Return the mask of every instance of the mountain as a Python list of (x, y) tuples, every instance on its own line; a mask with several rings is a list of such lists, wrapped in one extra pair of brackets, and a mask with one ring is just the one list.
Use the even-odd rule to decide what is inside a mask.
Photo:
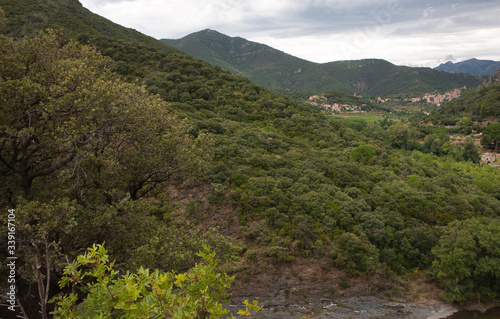
[(293, 56), (265, 45), (249, 41), (240, 37), (230, 37), (213, 30), (208, 29), (189, 35), (179, 40), (170, 40), (164, 39), (160, 41), (177, 48), (193, 56), (225, 69), (234, 74), (242, 75), (259, 84), (272, 89), (292, 89), (308, 91), (318, 91), (318, 85), (323, 91), (335, 88), (346, 91), (353, 91), (347, 83), (343, 83), (319, 68), (317, 64)]
[(465, 61), (454, 63), (449, 61), (440, 65), (433, 69), (443, 71), (451, 73), (466, 73), (475, 76), (481, 76), (490, 75), (494, 73), (500, 69), (500, 62), (491, 60), (479, 60), (474, 58)]
[(500, 84), (500, 70), (494, 73), (487, 79), (483, 82), (482, 87), (483, 87), (495, 84)]
[(89, 38), (97, 36), (123, 40), (132, 43), (147, 47), (164, 50), (177, 51), (162, 44), (157, 40), (152, 37), (147, 36), (133, 29), (123, 27), (95, 14), (83, 7), (81, 3), (77, 0), (69, 0), (65, 1), (53, 0), (42, 0), (38, 1), (26, 0), (0, 0), (0, 7), (4, 10), (8, 20), (6, 35), (12, 37), (34, 36), (39, 32), (48, 28), (57, 29), (64, 29), (64, 34), (66, 37), (76, 39), (83, 43), (87, 42)]
[(473, 87), (481, 84), (482, 79), (464, 74), (452, 74), (428, 68), (415, 68), (403, 66), (397, 66), (384, 60), (376, 59), (370, 59), (351, 61), (340, 61), (321, 64), (308, 61), (293, 56), (265, 45), (247, 40), (240, 37), (230, 37), (213, 30), (207, 29), (176, 40), (162, 39), (161, 41), (205, 61), (225, 69), (234, 74), (240, 74), (259, 84), (272, 89), (292, 89), (320, 93), (335, 90), (374, 96), (404, 93), (421, 93), (439, 91), (445, 91), (462, 86)]

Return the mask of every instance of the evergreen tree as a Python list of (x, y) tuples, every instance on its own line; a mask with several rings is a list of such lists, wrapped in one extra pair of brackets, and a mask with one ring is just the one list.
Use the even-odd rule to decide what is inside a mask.
[(84, 202), (91, 196), (104, 197), (110, 204), (127, 197), (134, 199), (142, 197), (159, 184), (174, 178), (182, 172), (195, 173), (201, 166), (199, 152), (203, 148), (198, 146), (185, 134), (182, 123), (170, 113), (168, 105), (158, 97), (150, 94), (142, 87), (121, 81), (107, 68), (114, 62), (102, 56), (92, 48), (72, 42), (66, 43), (57, 32), (51, 32), (31, 38), (16, 40), (0, 36), (0, 110), (3, 115), (0, 119), (0, 175), (4, 176), (12, 197), (16, 197), (20, 190), (28, 198), (37, 198), (50, 186), (53, 196), (66, 195)]
[(463, 156), (464, 160), (468, 161), (472, 161), (474, 163), (479, 163), (480, 158), (480, 154), (478, 149), (477, 148), (474, 143), (474, 140), (470, 138), (467, 138), (465, 144), (464, 143)]
[(499, 150), (498, 149), (500, 142), (500, 123), (495, 123), (487, 126), (487, 127), (483, 132), (483, 136), (481, 140), (481, 144), (487, 146), (494, 144), (495, 148), (495, 152)]

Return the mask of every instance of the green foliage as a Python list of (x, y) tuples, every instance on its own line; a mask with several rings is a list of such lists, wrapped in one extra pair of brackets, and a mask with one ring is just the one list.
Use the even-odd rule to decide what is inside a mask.
[(351, 152), (350, 159), (351, 161), (355, 161), (364, 164), (371, 164), (373, 161), (376, 151), (371, 147), (367, 145), (361, 145), (357, 147)]
[(379, 265), (378, 262), (378, 258), (379, 252), (377, 248), (369, 243), (365, 238), (364, 240), (351, 233), (344, 233), (339, 237), (336, 249), (332, 253), (332, 260), (335, 266), (348, 269), (352, 271), (371, 272), (375, 271)]
[(495, 123), (487, 126), (485, 130), (483, 132), (483, 136), (481, 139), (481, 144), (484, 145), (488, 146), (494, 143), (496, 152), (498, 150), (498, 146), (500, 143), (500, 123)]
[[(94, 196), (104, 196), (109, 203), (117, 202), (127, 196), (135, 200), (142, 197), (167, 180), (177, 178), (185, 172), (194, 173), (203, 167), (203, 157), (195, 155), (202, 149), (184, 134), (182, 124), (168, 112), (168, 106), (158, 98), (150, 95), (142, 87), (125, 83), (114, 76), (107, 68), (111, 60), (103, 57), (92, 48), (71, 42), (65, 43), (56, 33), (50, 32), (30, 39), (14, 40), (1, 36), (2, 60), (5, 66), (0, 73), (0, 91), (1, 111), (7, 115), (0, 122), (0, 173), (7, 178), (7, 186), (15, 198), (21, 189), (26, 197), (42, 198), (49, 184), (52, 188), (52, 196), (63, 194), (76, 198), (83, 202)], [(205, 139), (198, 137), (199, 144), (206, 144)]]
[(24, 279), (37, 280), (36, 260), (49, 263), (49, 268), (60, 268), (67, 262), (65, 257), (74, 258), (81, 248), (91, 244), (97, 239), (106, 241), (108, 247), (116, 256), (122, 268), (131, 270), (144, 265), (164, 270), (191, 268), (200, 258), (195, 254), (206, 245), (210, 245), (223, 265), (233, 262), (240, 252), (240, 248), (213, 228), (203, 229), (191, 225), (166, 203), (147, 203), (139, 201), (130, 201), (114, 207), (104, 206), (98, 209), (84, 207), (66, 199), (59, 199), (46, 202), (22, 201), (16, 206), (17, 235), (20, 240), (29, 244), (19, 248), (19, 264), (24, 266), (19, 268), (19, 273)]
[(447, 290), (447, 298), (460, 303), (464, 303), (475, 300), (479, 297), (487, 302), (499, 296), (500, 290), (500, 223), (497, 219), (475, 218), (462, 221), (456, 221), (450, 224), (447, 228), (446, 234), (441, 237), (439, 244), (432, 250), (437, 259), (433, 262), (434, 272)]
[[(61, 289), (68, 286), (83, 290), (86, 295), (82, 302), (78, 302), (78, 295), (73, 293), (55, 298), (59, 307), (53, 314), (58, 318), (115, 318), (148, 318), (155, 316), (178, 318), (220, 318), (230, 312), (221, 305), (229, 296), (228, 290), (234, 278), (216, 272), (216, 265), (215, 254), (207, 247), (198, 253), (203, 262), (197, 264), (186, 273), (151, 271), (142, 267), (135, 273), (127, 273), (118, 277), (119, 272), (114, 269), (114, 262), (110, 262), (105, 248), (101, 245), (95, 245), (83, 255), (78, 256), (77, 260), (68, 265), (60, 282)], [(251, 304), (246, 300), (247, 309), (240, 314), (250, 314), (250, 310), (258, 311), (260, 307), (255, 302)]]
[(393, 146), (399, 148), (409, 150), (418, 149), (418, 146), (416, 138), (416, 132), (414, 128), (411, 128), (409, 124), (403, 123), (396, 123), (389, 128), (390, 134), (390, 139)]
[(54, 267), (61, 267), (65, 261), (60, 254), (61, 246), (71, 249), (67, 242), (77, 228), (79, 222), (77, 218), (81, 211), (74, 203), (66, 199), (62, 199), (45, 202), (30, 202), (23, 200), (16, 208), (16, 221), (17, 225), (16, 234), (19, 240), (28, 243), (19, 247), (20, 259), (21, 264), (25, 264), (23, 268), (19, 269), (19, 274), (24, 278), (36, 280), (38, 270), (35, 266), (43, 261), (47, 261)]
[[(454, 159), (457, 161), (470, 161), (474, 163), (479, 163), (480, 159), (480, 154), (478, 149), (475, 144), (473, 137), (467, 137), (464, 143), (452, 145), (450, 142), (450, 136), (448, 130), (442, 125), (437, 128), (430, 126), (420, 130), (422, 134), (426, 134), (422, 146), (422, 152), (442, 156), (446, 156)], [(459, 127), (458, 131), (461, 131), (470, 134), (472, 122), (468, 118), (464, 117), (461, 121), (466, 124)], [(454, 128), (449, 131), (454, 131), (457, 129)]]
[(480, 155), (479, 151), (475, 145), (473, 140), (471, 138), (467, 138), (465, 144), (464, 143), (463, 156), (464, 160), (473, 162), (474, 163), (479, 163), (480, 159)]
[(462, 117), (456, 124), (459, 128), (459, 132), (462, 134), (467, 135), (471, 134), (472, 132), (473, 121), (470, 118), (466, 117)]
[(87, 44), (89, 40), (95, 37), (103, 37), (109, 39), (119, 39), (145, 47), (164, 50), (171, 52), (178, 52), (177, 50), (167, 47), (155, 39), (144, 35), (135, 30), (123, 27), (89, 11), (78, 1), (43, 0), (43, 1), (19, 0), (15, 2), (8, 0), (0, 0), (0, 6), (5, 12), (8, 22), (6, 27), (5, 34), (10, 37), (21, 38), (25, 36), (31, 37), (35, 36), (41, 31), (48, 29), (64, 29), (67, 37), (77, 40), (83, 44)]
[[(308, 91), (316, 94), (331, 91), (333, 87), (336, 91), (327, 94), (333, 96), (337, 95), (351, 96), (350, 100), (357, 99), (352, 97), (352, 93), (374, 96), (414, 92), (420, 93), (449, 90), (453, 88), (467, 86), (472, 87), (480, 84), (480, 79), (464, 74), (454, 74), (437, 71), (426, 68), (412, 68), (394, 65), (384, 60), (371, 59), (352, 61), (341, 61), (319, 64), (297, 58), (264, 45), (246, 40), (238, 37), (232, 38), (208, 29), (191, 34), (179, 40), (172, 40), (162, 39), (163, 42), (198, 58), (227, 70), (234, 74), (240, 74), (265, 87), (273, 89)], [(337, 91), (346, 92), (340, 95)], [(335, 102), (347, 101), (342, 99)]]
[(236, 313), (239, 315), (246, 316), (248, 316), (259, 311), (263, 307), (258, 306), (258, 302), (255, 300), (251, 301), (253, 302), (251, 304), (248, 300), (244, 300), (243, 303), (246, 307), (246, 309), (244, 310), (240, 310)]
[(448, 134), (439, 133), (435, 132), (425, 137), (422, 147), (422, 151), (426, 153), (432, 153), (437, 155), (441, 155), (445, 154), (445, 150), (447, 145), (449, 145), (450, 138)]

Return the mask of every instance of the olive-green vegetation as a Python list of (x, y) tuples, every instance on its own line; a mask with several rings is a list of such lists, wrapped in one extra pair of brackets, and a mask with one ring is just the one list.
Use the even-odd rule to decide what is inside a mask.
[[(140, 46), (145, 46), (165, 50), (165, 46), (155, 39), (144, 35), (135, 30), (123, 27), (93, 13), (83, 7), (79, 1), (75, 0), (62, 1), (58, 0), (0, 0), (0, 5), (8, 18), (7, 27), (5, 33), (8, 36), (13, 37), (34, 36), (38, 34), (40, 30), (44, 30), (49, 28), (57, 30), (63, 27), (65, 35), (74, 39), (77, 39), (84, 44), (89, 36), (96, 36), (115, 39), (125, 39), (130, 42)], [(176, 52), (177, 50), (170, 48), (170, 52)]]
[[(6, 182), (21, 186), (25, 197), (30, 199), (49, 189), (61, 188), (75, 192), (73, 196), (83, 203), (96, 197), (105, 196), (107, 202), (116, 203), (126, 196), (137, 199), (152, 191), (157, 184), (174, 178), (183, 171), (192, 171), (201, 166), (192, 161), (199, 147), (191, 138), (183, 133), (182, 123), (169, 113), (166, 103), (146, 92), (143, 88), (123, 82), (108, 70), (111, 60), (103, 57), (93, 49), (72, 43), (64, 44), (53, 34), (39, 36), (33, 40), (12, 41), (8, 38), (2, 38), (1, 52), (6, 65), (1, 71), (2, 83), (0, 98), (4, 115), (0, 123), (2, 131), (0, 160), (4, 166), (3, 174), (8, 178)], [(18, 196), (18, 188), (11, 187), (12, 197)], [(54, 181), (53, 174), (58, 174), (60, 178)], [(123, 192), (110, 193), (112, 188)], [(101, 189), (92, 192), (92, 188)]]
[(481, 139), (481, 144), (489, 146), (489, 145), (493, 144), (495, 152), (498, 151), (498, 147), (500, 143), (500, 123), (495, 123), (486, 127), (486, 128), (483, 132), (483, 136)]
[[(455, 125), (454, 132), (469, 135), (474, 131), (482, 133), (481, 144), (486, 148), (490, 148), (495, 151), (498, 151), (498, 144), (500, 140), (500, 124), (496, 123), (500, 120), (500, 84), (494, 84), (486, 85), (478, 90), (470, 91), (464, 96), (456, 100), (449, 102), (443, 107), (432, 112), (429, 117), (424, 120), (428, 123), (431, 122), (436, 125)], [(492, 83), (496, 75), (493, 75), (488, 82)]]
[(439, 91), (443, 92), (458, 87), (478, 87), (481, 83), (481, 78), (463, 74), (453, 74), (427, 68), (413, 68), (394, 65), (384, 60), (371, 59), (354, 61), (339, 61), (321, 64), (308, 61), (295, 57), (265, 45), (257, 43), (238, 37), (230, 37), (213, 30), (208, 29), (191, 34), (179, 40), (161, 40), (165, 43), (203, 60), (237, 74), (242, 75), (259, 84), (272, 89), (290, 89), (313, 92), (317, 94), (329, 91), (333, 89), (350, 93), (359, 93), (369, 96), (383, 96), (402, 93), (421, 93)]
[(494, 84), (480, 89), (471, 91), (461, 98), (447, 103), (444, 107), (432, 112), (429, 118), (429, 122), (440, 123), (446, 125), (454, 125), (458, 123), (461, 118), (465, 117), (473, 121), (487, 121), (489, 120), (500, 121), (500, 84)]
[[(192, 266), (197, 259), (195, 253), (205, 244), (210, 244), (219, 254), (222, 260), (232, 257), (237, 247), (215, 231), (203, 232), (196, 227), (188, 227), (181, 217), (177, 217), (174, 207), (158, 194), (165, 183), (174, 184), (196, 179), (204, 170), (208, 154), (206, 137), (201, 133), (195, 138), (187, 132), (188, 126), (169, 111), (169, 106), (158, 97), (150, 94), (142, 87), (124, 82), (109, 70), (111, 60), (102, 56), (92, 48), (63, 40), (56, 33), (50, 32), (28, 39), (15, 40), (1, 36), (0, 41), (2, 60), (0, 74), (0, 98), (3, 117), (0, 126), (0, 155), (2, 182), (2, 207), (16, 207), (17, 237), (23, 245), (18, 245), (19, 261), (23, 266), (18, 269), (20, 276), (37, 282), (43, 315), (47, 313), (47, 299), (53, 293), (48, 290), (52, 271), (64, 263), (65, 257), (74, 257), (82, 248), (90, 245), (98, 239), (107, 241), (119, 260), (131, 266), (141, 264), (154, 265), (163, 269), (180, 269)], [(154, 204), (138, 200), (146, 197), (156, 200)]]
[(365, 106), (369, 106), (366, 108), (372, 108), (377, 106), (370, 100), (359, 95), (354, 95), (339, 91), (329, 91), (321, 95), (325, 96), (328, 100), (333, 102), (334, 103), (342, 103), (350, 104), (358, 106), (364, 105)]
[[(0, 121), (0, 172), (2, 179), (2, 215), (11, 207), (16, 208), (17, 236), (21, 244), (18, 249), (19, 275), (30, 283), (37, 282), (38, 302), (45, 317), (53, 305), (47, 301), (60, 291), (50, 287), (50, 281), (62, 275), (64, 266), (94, 244), (104, 242), (122, 271), (134, 271), (132, 281), (135, 285), (141, 277), (140, 265), (165, 272), (183, 273), (201, 261), (197, 253), (209, 244), (220, 261), (221, 269), (238, 270), (250, 279), (263, 265), (272, 264), (279, 267), (300, 258), (327, 261), (331, 268), (343, 269), (348, 276), (366, 276), (375, 272), (394, 277), (416, 268), (429, 270), (429, 276), (441, 282), (452, 300), (467, 302), (472, 295), (492, 299), (499, 294), (497, 270), (475, 270), (480, 266), (463, 263), (470, 276), (456, 279), (445, 267), (453, 248), (455, 230), (475, 223), (497, 225), (500, 214), (500, 172), (490, 167), (477, 166), (477, 148), (469, 141), (462, 145), (450, 145), (448, 130), (443, 126), (420, 127), (417, 120), (392, 121), (385, 119), (373, 122), (334, 119), (307, 105), (277, 94), (245, 79), (168, 48), (148, 46), (120, 36), (87, 35), (85, 45), (69, 41), (58, 32), (48, 31), (31, 38), (17, 39), (0, 36), (0, 107), (4, 115)], [(181, 204), (170, 195), (173, 188), (186, 193), (192, 202)], [(219, 228), (211, 228), (204, 220), (221, 218), (221, 207), (232, 210), (229, 216), (217, 221)], [(465, 279), (478, 283), (457, 290), (455, 285)], [(489, 251), (478, 242), (478, 256), (489, 256)], [(145, 304), (152, 292), (146, 289), (141, 295)], [(206, 196), (197, 194), (197, 187), (208, 189)], [(489, 244), (500, 246), (498, 238), (492, 236)], [(9, 21), (18, 16), (7, 10)]]
[(441, 238), (439, 244), (432, 251), (437, 257), (432, 266), (437, 270), (437, 277), (445, 281), (449, 289), (447, 295), (448, 299), (464, 302), (475, 298), (488, 302), (498, 297), (498, 292), (500, 288), (500, 250), (497, 244), (500, 238), (500, 223), (498, 219), (474, 218), (450, 223), (445, 236)]
[(318, 64), (295, 57), (262, 44), (249, 41), (240, 37), (231, 38), (216, 31), (207, 29), (187, 36), (179, 40), (163, 40), (161, 41), (195, 57), (236, 74), (244, 76), (265, 87), (275, 89), (292, 89), (320, 93), (334, 88), (347, 91), (352, 91), (348, 83), (342, 83), (322, 70)]

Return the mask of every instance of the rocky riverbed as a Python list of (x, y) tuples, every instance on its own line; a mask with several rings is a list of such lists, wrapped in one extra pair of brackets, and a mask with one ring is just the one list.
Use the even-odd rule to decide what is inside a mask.
[[(445, 318), (459, 310), (451, 305), (437, 301), (420, 302), (410, 303), (406, 302), (388, 301), (376, 296), (363, 296), (359, 297), (354, 297), (342, 298), (334, 300), (318, 300), (305, 304), (287, 304), (277, 300), (259, 300), (259, 305), (264, 306), (258, 313), (247, 318), (263, 318), (270, 319), (293, 318), (325, 318), (346, 319), (350, 318), (367, 319), (383, 319), (387, 318), (410, 319), (436, 319)], [(231, 312), (235, 313), (242, 307), (236, 304), (230, 306)]]
[(417, 271), (399, 279), (394, 276), (389, 276), (382, 272), (369, 275), (347, 276), (345, 272), (329, 266), (328, 261), (312, 263), (306, 260), (296, 260), (295, 262), (283, 265), (277, 267), (271, 264), (260, 264), (260, 268), (252, 274), (248, 276), (248, 280), (234, 280), (231, 291), (232, 295), (229, 308), (233, 314), (244, 307), (241, 302), (246, 299), (250, 301), (257, 300), (262, 309), (250, 318), (267, 318), (271, 319), (286, 318), (332, 318), (345, 319), (349, 318), (372, 319), (396, 318), (401, 319), (443, 319), (459, 310), (454, 306), (441, 301), (440, 296), (443, 292), (436, 284), (427, 281), (425, 276)]

